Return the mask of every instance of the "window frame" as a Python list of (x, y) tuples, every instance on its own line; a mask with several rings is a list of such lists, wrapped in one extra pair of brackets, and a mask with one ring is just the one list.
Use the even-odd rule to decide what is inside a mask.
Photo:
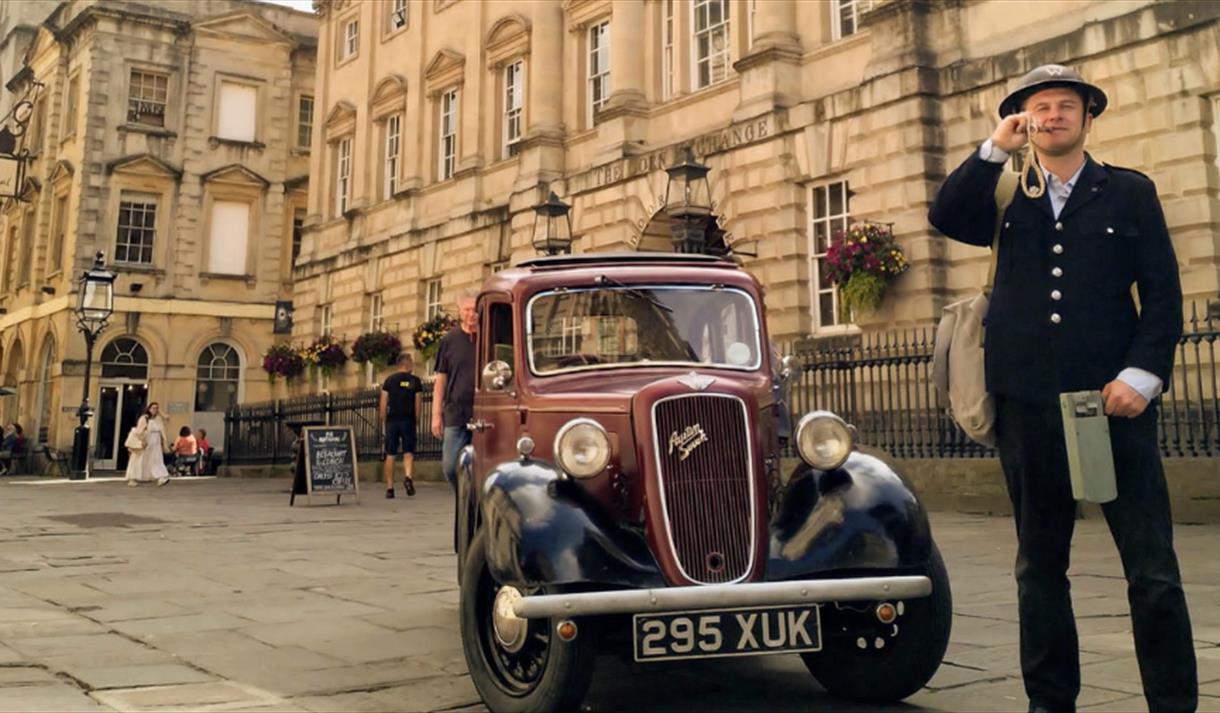
[(398, 189), (398, 180), (401, 167), (402, 139), (402, 129), (404, 117), (402, 113), (394, 113), (387, 116), (383, 122), (382, 189), (382, 200), (391, 200)]
[[(821, 261), (825, 259), (826, 251), (818, 248), (817, 224), (822, 223), (826, 226), (826, 246), (829, 246), (836, 231), (847, 229), (851, 223), (850, 201), (852, 194), (848, 178), (843, 176), (809, 185), (807, 197), (808, 221), (807, 219), (812, 333), (825, 335), (853, 331), (857, 328), (854, 322), (844, 321), (841, 314), (840, 300), (837, 289), (833, 284), (826, 288), (821, 285)], [(830, 323), (823, 324), (821, 297), (830, 294), (832, 314)], [(833, 213), (832, 190), (840, 188), (841, 212)], [(818, 216), (817, 196), (819, 190), (825, 190), (825, 215)]]
[[(217, 77), (215, 92), (215, 114), (213, 122), (214, 136), (221, 141), (249, 144), (259, 143), (261, 88), (258, 83), (238, 79), (222, 75)], [(223, 96), (226, 85), (254, 90), (253, 114), (250, 127), (249, 138), (239, 138), (221, 135), (221, 123), (224, 106)]]
[(674, 98), (677, 94), (675, 83), (677, 74), (675, 61), (677, 49), (676, 43), (677, 23), (676, 0), (661, 0), (661, 16), (660, 23), (661, 45), (661, 96), (663, 101)]
[[(596, 111), (607, 104), (611, 90), (611, 20), (605, 19), (589, 25), (585, 33), (585, 52), (586, 128), (593, 128), (596, 124)], [(600, 99), (595, 99), (594, 87), (600, 85)], [(598, 41), (595, 47), (595, 37)], [(598, 69), (595, 71), (595, 63)]]
[(66, 226), (68, 222), (71, 197), (71, 192), (70, 188), (57, 192), (53, 194), (51, 210), (51, 242), (48, 248), (48, 255), (45, 272), (47, 278), (63, 272), (63, 259), (67, 233)]
[[(873, 0), (830, 0), (829, 9), (831, 14), (830, 21), (832, 32), (832, 40), (836, 41), (847, 38), (860, 32), (859, 20), (862, 14), (872, 9)], [(850, 9), (852, 31), (844, 34), (843, 29), (844, 9)]]
[[(145, 267), (155, 266), (156, 258), (158, 220), (162, 205), (162, 195), (133, 191), (121, 191), (117, 205), (116, 228), (114, 247), (112, 253), (115, 264)], [(128, 239), (125, 245), (119, 241), (126, 227), (130, 238), (130, 231), (137, 230), (147, 234), (150, 238), (146, 246), (142, 241), (138, 246), (142, 256), (145, 247), (150, 257), (146, 260), (141, 259), (135, 260), (129, 259), (131, 251), (136, 244)], [(148, 215), (147, 205), (152, 207), (153, 226), (130, 224), (126, 226), (122, 223), (125, 203), (130, 218), (137, 205), (142, 206), (141, 211), (142, 215)], [(125, 257), (120, 257), (120, 247), (126, 249)]]
[(384, 331), (385, 327), (384, 296), (382, 292), (373, 292), (369, 294), (369, 313), (368, 328), (370, 332), (375, 332)]
[[(206, 248), (202, 263), (203, 271), (206, 275), (216, 277), (230, 277), (237, 278), (250, 276), (250, 257), (251, 245), (256, 235), (257, 203), (245, 197), (234, 194), (221, 193), (220, 195), (209, 195), (206, 202), (207, 210), (207, 237)], [(213, 264), (214, 251), (226, 252), (225, 247), (217, 242), (213, 233), (216, 228), (216, 210), (218, 204), (230, 204), (246, 206), (246, 231), (240, 270), (236, 272), (216, 270)]]
[[(316, 108), (315, 96), (307, 94), (299, 94), (296, 105), (297, 113), (297, 120), (295, 141), (297, 150), (309, 151), (312, 144), (314, 129), (313, 115)], [(307, 133), (307, 140), (304, 144), (301, 141), (303, 128)], [(309, 112), (303, 112), (305, 102), (309, 102)]]
[(443, 291), (443, 286), (442, 279), (438, 277), (425, 280), (423, 294), (424, 292), (424, 321), (430, 320), (439, 314), (444, 312)]
[[(406, 30), (409, 25), (409, 4), (407, 0), (391, 0), (385, 3), (384, 25), (383, 36), (388, 38)], [(396, 17), (401, 11), (401, 24), (395, 27), (395, 21)]]
[(339, 21), (340, 33), (336, 44), (338, 49), (336, 62), (337, 66), (349, 62), (359, 54), (360, 38), (360, 19), (358, 15), (353, 14)]
[[(509, 159), (518, 155), (524, 132), (524, 122), (525, 66), (524, 59), (519, 58), (504, 65), (502, 71), (503, 107), (501, 117), (502, 130), (501, 135), (501, 159)], [(510, 75), (517, 81), (510, 86)], [(512, 126), (516, 126), (515, 137), (512, 130)]]
[[(437, 181), (445, 181), (451, 179), (456, 172), (460, 123), (460, 110), (461, 106), (460, 87), (453, 87), (440, 92), (438, 99), (437, 113)], [(446, 133), (446, 126), (450, 127), (449, 133)]]
[[(242, 395), (242, 375), (244, 368), (244, 361), (240, 350), (234, 344), (221, 340), (207, 343), (200, 351), (196, 360), (194, 412), (216, 413), (227, 409), (218, 410), (201, 408), (199, 385), (204, 382), (225, 384), (234, 383), (233, 403), (239, 403)], [(228, 348), (222, 357), (225, 361), (224, 365), (220, 367), (215, 366), (217, 355), (215, 349), (219, 346)], [(202, 363), (205, 357), (210, 351), (211, 359), (206, 368), (208, 370), (206, 378), (202, 371), (205, 367)], [(217, 368), (221, 369), (222, 378), (213, 378), (214, 372)], [(227, 359), (230, 355), (235, 358), (237, 365), (230, 365)], [(214, 400), (208, 405), (214, 405), (215, 389), (209, 391)]]
[(334, 142), (335, 150), (335, 201), (334, 206), (336, 217), (343, 217), (349, 210), (351, 185), (351, 167), (353, 143), (353, 138), (350, 134), (339, 138)]
[(63, 122), (61, 128), (60, 143), (67, 142), (75, 136), (78, 123), (77, 115), (80, 105), (80, 91), (81, 83), (79, 70), (68, 76), (65, 92)]
[[(137, 66), (129, 67), (127, 86), (127, 111), (125, 123), (135, 125), (164, 129), (169, 125), (167, 114), (169, 105), (170, 77), (169, 73)], [(147, 87), (146, 80), (152, 79), (152, 88), (153, 98), (141, 97), (138, 101), (139, 109), (146, 105), (151, 106), (160, 106), (160, 113), (139, 111), (133, 116), (132, 104), (137, 86), (136, 79), (137, 74), (141, 76), (141, 81), (139, 85), (141, 92)], [(158, 103), (156, 96), (159, 89), (157, 80), (164, 80), (164, 99)], [(142, 119), (144, 115), (160, 117), (160, 123), (153, 123)]]
[(333, 304), (328, 302), (319, 306), (319, 336), (327, 336), (331, 334), (333, 329)]
[[(731, 78), (732, 52), (732, 33), (731, 12), (732, 2), (728, 0), (692, 0), (690, 19), (691, 91), (698, 91), (715, 86)], [(709, 70), (708, 82), (704, 85), (700, 81), (700, 66), (702, 61), (699, 56), (699, 40), (701, 35), (707, 35), (709, 39), (709, 51), (711, 47), (711, 37), (719, 30), (723, 30), (724, 46), (721, 52), (710, 52), (706, 59)], [(722, 8), (722, 20), (715, 25), (710, 25), (702, 30), (698, 30), (698, 16), (700, 8), (711, 6), (714, 3)], [(724, 75), (718, 79), (713, 74), (714, 61), (717, 55), (723, 55)]]

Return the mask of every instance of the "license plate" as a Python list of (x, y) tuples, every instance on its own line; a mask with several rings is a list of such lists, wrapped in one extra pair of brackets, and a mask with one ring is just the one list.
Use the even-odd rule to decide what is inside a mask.
[(712, 610), (689, 613), (640, 614), (634, 615), (634, 657), (637, 662), (754, 655), (821, 650), (820, 609), (816, 606)]

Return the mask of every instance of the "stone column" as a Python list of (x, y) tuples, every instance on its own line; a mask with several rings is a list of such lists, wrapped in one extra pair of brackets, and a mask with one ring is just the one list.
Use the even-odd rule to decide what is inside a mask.
[(527, 111), (528, 117), (527, 138), (540, 137), (562, 137), (563, 66), (562, 45), (564, 33), (561, 2), (538, 1), (531, 3), (532, 15), (530, 73), (527, 89), (529, 102)]
[(611, 109), (640, 107), (646, 103), (645, 82), (645, 50), (643, 46), (645, 22), (644, 3), (640, 0), (628, 0), (615, 3), (610, 28), (610, 82), (612, 90), (606, 108)]
[(755, 54), (768, 49), (779, 47), (790, 50), (801, 51), (799, 37), (795, 30), (796, 26), (795, 0), (758, 0), (755, 6), (754, 29), (754, 41), (750, 54)]
[(733, 66), (742, 76), (740, 100), (733, 119), (738, 121), (792, 106), (798, 102), (800, 94), (799, 64), (802, 50), (799, 38), (794, 29), (796, 25), (795, 0), (758, 0), (754, 20), (754, 43), (752, 49)]

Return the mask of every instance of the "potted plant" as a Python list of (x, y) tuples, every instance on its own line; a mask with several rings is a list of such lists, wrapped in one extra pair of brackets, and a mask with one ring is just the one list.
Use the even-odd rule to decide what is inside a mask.
[(361, 364), (370, 363), (380, 370), (396, 360), (402, 351), (402, 341), (395, 335), (384, 331), (377, 331), (363, 334), (354, 341), (352, 349), (352, 360)]
[(311, 371), (320, 370), (324, 376), (328, 376), (347, 362), (348, 358), (342, 342), (328, 334), (319, 336), (307, 347), (302, 352), (302, 358), (309, 367)]
[(268, 375), (269, 381), (274, 383), (278, 376), (290, 382), (301, 374), (305, 370), (306, 364), (298, 349), (287, 343), (279, 343), (271, 346), (263, 355), (262, 368)]
[(875, 311), (880, 305), (890, 281), (907, 270), (909, 265), (903, 251), (894, 238), (889, 225), (874, 223), (857, 223), (850, 226), (847, 230), (836, 233), (827, 251), (826, 262), (830, 280), (837, 286), (840, 299), (840, 311), (844, 322), (852, 321), (852, 315), (859, 315)]
[(456, 320), (445, 313), (441, 312), (418, 326), (413, 335), (413, 342), (415, 347), (421, 354), (425, 361), (430, 361), (435, 355), (439, 347), (440, 340), (457, 324)]

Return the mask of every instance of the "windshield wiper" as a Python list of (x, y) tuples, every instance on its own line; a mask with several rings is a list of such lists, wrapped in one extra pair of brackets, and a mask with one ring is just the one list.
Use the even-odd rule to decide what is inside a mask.
[(674, 309), (664, 304), (651, 295), (644, 291), (630, 286), (605, 275), (599, 275), (595, 280), (596, 284), (618, 288), (624, 291), (634, 297), (648, 302), (657, 308), (667, 313), (672, 314)]

